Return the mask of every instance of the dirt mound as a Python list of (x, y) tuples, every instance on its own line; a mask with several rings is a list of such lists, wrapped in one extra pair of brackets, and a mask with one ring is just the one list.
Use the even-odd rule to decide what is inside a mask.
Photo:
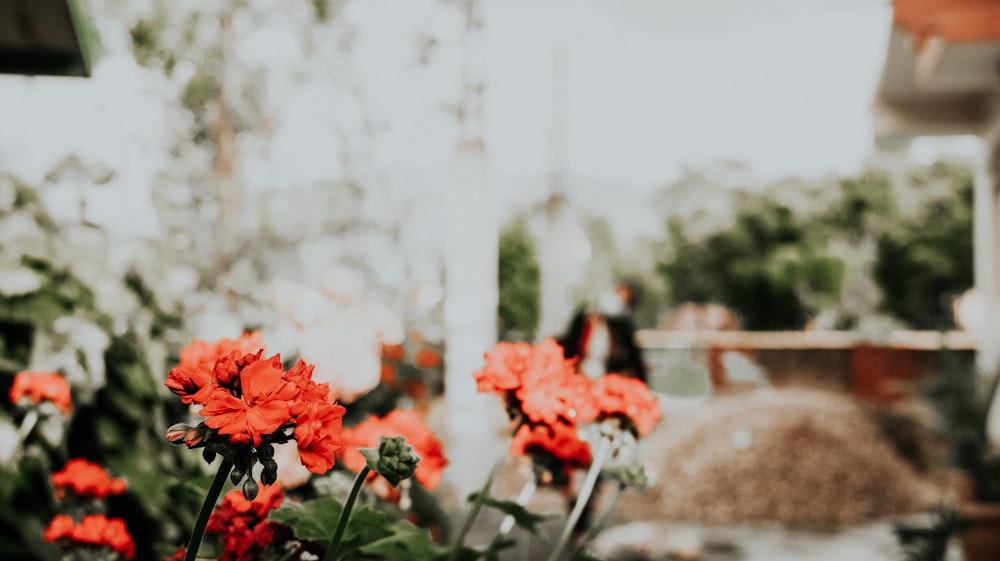
[(941, 498), (940, 490), (917, 474), (911, 465), (902, 459), (864, 409), (848, 397), (830, 392), (798, 389), (776, 389), (714, 399), (700, 408), (668, 416), (661, 424), (662, 429), (645, 440), (644, 452), (657, 477), (654, 487), (641, 494), (629, 492), (615, 516), (619, 520), (662, 520), (714, 525), (768, 523), (825, 528), (856, 524), (889, 516), (922, 511)]

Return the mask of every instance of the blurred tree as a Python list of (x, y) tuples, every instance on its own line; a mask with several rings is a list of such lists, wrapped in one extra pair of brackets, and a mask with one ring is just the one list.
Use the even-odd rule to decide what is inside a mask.
[(938, 163), (928, 169), (917, 171), (911, 181), (918, 185), (933, 182), (943, 183), (949, 190), (923, 204), (916, 215), (902, 218), (890, 227), (877, 239), (877, 260), (873, 274), (883, 293), (882, 309), (900, 318), (913, 328), (943, 330), (955, 327), (951, 301), (973, 285), (973, 177), (969, 170), (961, 166)]
[(526, 217), (522, 216), (516, 218), (502, 230), (499, 241), (498, 276), (499, 290), (498, 319), (499, 337), (503, 340), (532, 340), (539, 321), (540, 271), (536, 255), (535, 242), (528, 229)]
[(838, 297), (844, 266), (841, 260), (824, 254), (827, 238), (826, 230), (812, 226), (809, 218), (797, 218), (789, 208), (767, 197), (745, 195), (741, 203), (732, 228), (712, 234), (703, 240), (691, 240), (685, 234), (685, 225), (679, 217), (668, 221), (672, 256), (658, 265), (658, 270), (668, 283), (672, 302), (716, 302), (730, 307), (742, 314), (744, 327), (751, 330), (800, 329), (824, 305)]

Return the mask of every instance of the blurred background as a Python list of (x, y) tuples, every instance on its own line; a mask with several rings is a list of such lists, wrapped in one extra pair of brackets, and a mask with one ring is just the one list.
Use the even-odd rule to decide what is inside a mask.
[[(346, 400), (372, 408), (383, 393), (422, 411), (447, 439), (453, 463), (445, 479), (462, 492), (481, 481), (482, 458), (504, 419), (494, 398), (477, 395), (471, 375), (492, 343), (562, 336), (575, 312), (595, 306), (612, 283), (625, 279), (633, 289), (636, 338), (667, 415), (702, 415), (724, 397), (747, 400), (739, 409), (707, 414), (710, 419), (740, 419), (735, 429), (704, 425), (708, 435), (750, 429), (746, 419), (798, 419), (757, 392), (785, 388), (827, 393), (788, 398), (826, 412), (810, 399), (858, 399), (867, 420), (910, 431), (880, 446), (911, 452), (909, 461), (938, 483), (936, 468), (954, 467), (957, 423), (971, 416), (976, 446), (986, 444), (989, 383), (1000, 345), (993, 329), (1000, 286), (996, 262), (1000, 69), (1000, 9), (995, 1), (739, 0), (406, 0), (98, 0), (3, 2), (0, 11), (0, 363), (5, 386), (20, 369), (49, 369), (65, 373), (94, 415), (89, 425), (113, 468), (139, 478), (153, 444), (135, 444), (159, 428), (141, 413), (163, 400), (163, 376), (190, 338), (234, 337), (244, 330), (262, 330), (269, 350), (313, 361)], [(694, 498), (664, 500), (692, 508), (660, 516), (715, 524), (812, 516), (773, 506), (705, 514)], [(173, 492), (150, 481), (135, 492), (148, 508), (165, 508)], [(856, 522), (882, 514), (862, 510), (817, 514), (818, 522)], [(663, 438), (664, 454), (694, 454), (694, 448)], [(702, 555), (730, 556), (726, 548), (694, 547)], [(136, 424), (134, 431), (112, 427), (123, 419)], [(783, 489), (792, 503), (810, 502)]]

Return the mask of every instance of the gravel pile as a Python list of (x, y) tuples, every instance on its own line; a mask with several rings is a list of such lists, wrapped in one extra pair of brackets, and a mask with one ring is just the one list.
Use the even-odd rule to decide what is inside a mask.
[(714, 399), (700, 408), (669, 415), (661, 424), (662, 428), (645, 440), (644, 452), (657, 477), (654, 486), (641, 495), (630, 491), (616, 514), (617, 521), (656, 520), (715, 525), (778, 523), (794, 527), (831, 528), (856, 524), (890, 516), (923, 511), (942, 499), (938, 487), (918, 475), (910, 464), (903, 460), (862, 407), (843, 394), (803, 389), (774, 389)]

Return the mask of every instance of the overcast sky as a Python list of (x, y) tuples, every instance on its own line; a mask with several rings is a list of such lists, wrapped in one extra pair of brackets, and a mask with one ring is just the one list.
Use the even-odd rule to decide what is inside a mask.
[[(573, 176), (642, 190), (672, 181), (684, 166), (701, 167), (723, 160), (742, 160), (763, 178), (856, 171), (872, 152), (871, 102), (884, 59), (891, 18), (890, 2), (883, 0), (549, 0), (487, 0), (485, 16), (485, 44), (479, 67), (486, 85), (484, 134), (492, 171), (499, 177), (542, 176), (552, 168), (553, 120), (561, 119), (565, 169)], [(151, 72), (138, 69), (125, 49), (126, 28), (103, 37), (110, 49), (89, 80), (0, 76), (0, 167), (36, 182), (68, 152), (119, 171), (116, 180), (96, 195), (107, 221), (114, 221), (120, 203), (150, 210), (145, 186), (168, 162), (165, 152), (170, 124), (165, 114), (162, 82)], [(455, 122), (447, 107), (455, 102), (461, 67), (456, 11), (432, 0), (354, 0), (343, 15), (359, 29), (349, 77), (366, 98), (366, 110), (383, 127), (368, 163), (370, 176), (415, 177), (449, 168), (454, 158)], [(341, 172), (339, 139), (325, 120), (359, 124), (358, 107), (345, 98), (342, 103), (321, 85), (284, 95), (292, 87), (275, 77), (269, 85), (271, 98), (287, 100), (266, 157), (249, 160), (247, 176), (259, 186), (276, 187), (337, 177)], [(295, 30), (278, 24), (262, 30), (254, 42), (259, 57), (280, 65), (283, 57), (295, 57)], [(420, 34), (435, 36), (440, 41), (429, 65), (415, 64), (415, 43)], [(922, 151), (932, 154), (955, 145), (924, 142)]]

